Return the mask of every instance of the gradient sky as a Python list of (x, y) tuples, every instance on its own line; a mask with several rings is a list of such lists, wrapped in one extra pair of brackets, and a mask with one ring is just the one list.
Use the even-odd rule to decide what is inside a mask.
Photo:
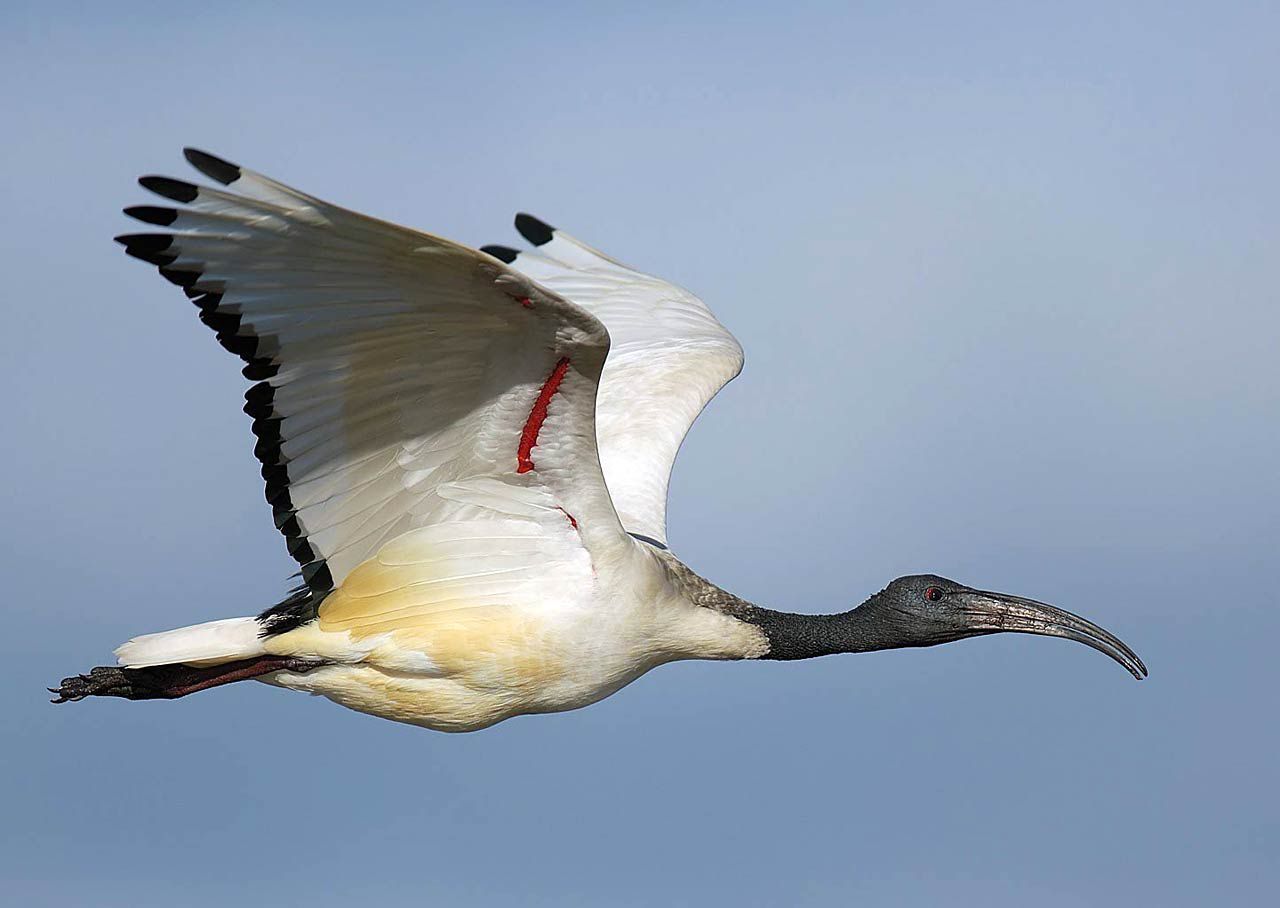
[[(1276, 642), (1280, 635), (1280, 180), (1280, 17), (1273, 3), (1023, 3), (660, 4), (609, 14), (594, 4), (360, 4), (358, 15), (333, 4), (43, 4), (9, 1), (0, 10), (3, 307), (4, 483), (0, 880), (7, 903), (26, 906), (427, 905), (1199, 905), (1273, 898), (1280, 879)], [(118, 209), (147, 201), (132, 179), (147, 171), (190, 177), (179, 148), (200, 146), (342, 204), (475, 244), (514, 241), (511, 214), (527, 209), (609, 252), (699, 292), (746, 347), (747, 367), (696, 426), (674, 473), (670, 517), (673, 548), (702, 574), (759, 603), (808, 612), (848, 607), (902, 573), (929, 571), (1054, 602), (1098, 621), (1135, 646), (1152, 671), (1140, 685), (1095, 651), (1056, 640), (1002, 635), (931, 649), (782, 663), (668, 665), (594, 707), (453, 737), (381, 721), (292, 693), (247, 683), (171, 703), (47, 704), (43, 687), (99, 663), (129, 635), (258, 610), (279, 598), (292, 567), (263, 503), (237, 368), (177, 292), (109, 241), (132, 226)]]

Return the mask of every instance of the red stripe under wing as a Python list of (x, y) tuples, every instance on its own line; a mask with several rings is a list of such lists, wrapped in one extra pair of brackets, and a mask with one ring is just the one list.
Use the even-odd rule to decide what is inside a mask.
[(522, 474), (534, 470), (535, 466), (531, 458), (531, 450), (537, 445), (539, 433), (546, 418), (550, 401), (557, 392), (569, 367), (570, 359), (563, 356), (557, 363), (541, 389), (522, 430), (517, 456), (517, 472)]

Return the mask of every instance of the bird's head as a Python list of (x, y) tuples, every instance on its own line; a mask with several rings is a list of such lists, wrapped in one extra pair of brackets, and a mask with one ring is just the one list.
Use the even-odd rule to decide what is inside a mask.
[(869, 649), (881, 649), (931, 646), (969, 637), (1004, 632), (1012, 632), (1060, 637), (1079, 642), (1107, 654), (1140, 680), (1148, 673), (1140, 658), (1117, 637), (1086, 619), (1045, 603), (1017, 596), (974, 589), (937, 575), (900, 576), (849, 614)]

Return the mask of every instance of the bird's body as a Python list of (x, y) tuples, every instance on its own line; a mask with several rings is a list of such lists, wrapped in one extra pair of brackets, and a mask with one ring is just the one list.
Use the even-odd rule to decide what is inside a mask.
[[(679, 659), (736, 659), (764, 655), (768, 644), (761, 630), (716, 610), (693, 605), (683, 577), (667, 566), (673, 557), (638, 543), (620, 545), (615, 557), (597, 559), (596, 577), (568, 570), (560, 583), (524, 594), (514, 591), (493, 602), (484, 590), (475, 594), (484, 604), (412, 612), (412, 617), (396, 619), (413, 590), (442, 582), (428, 547), (398, 546), (361, 566), (320, 607), (318, 620), (268, 640), (267, 652), (325, 663), (307, 673), (281, 672), (262, 679), (281, 686), (321, 694), (354, 709), (441, 730), (470, 731), (515, 715), (575, 709), (600, 700), (660, 664)], [(385, 561), (404, 548), (423, 560), (389, 566)], [(466, 599), (464, 580), (457, 591)]]
[(287, 599), (255, 617), (228, 619), (137, 638), (117, 649), (121, 665), (66, 679), (56, 692), (63, 701), (104, 694), (135, 699), (170, 698), (245, 678), (318, 694), (363, 712), (440, 730), (469, 732), (515, 715), (574, 709), (602, 699), (657, 665), (680, 659), (795, 658), (935, 643), (1004, 630), (1072, 637), (1106, 652), (1140, 677), (1146, 670), (1125, 645), (1087, 621), (1036, 602), (977, 591), (931, 575), (901, 578), (856, 609), (833, 615), (790, 615), (752, 606), (697, 576), (666, 547), (665, 498), (672, 463), (685, 433), (705, 404), (742, 369), (742, 349), (699, 300), (677, 287), (629, 268), (525, 214), (516, 223), (535, 250), (473, 249), (347, 211), (209, 155), (189, 150), (187, 159), (228, 191), (152, 176), (141, 184), (183, 207), (138, 207), (128, 214), (171, 231), (117, 238), (185, 291), (224, 346), (245, 360), (245, 376), (257, 382), (246, 395), (269, 501), (304, 581)]

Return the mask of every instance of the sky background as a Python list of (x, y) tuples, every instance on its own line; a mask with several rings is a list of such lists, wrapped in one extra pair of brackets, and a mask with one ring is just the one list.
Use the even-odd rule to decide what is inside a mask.
[[(21, 906), (430, 905), (1197, 905), (1271, 899), (1280, 881), (1276, 641), (1280, 635), (1280, 180), (1280, 14), (1273, 3), (657, 4), (611, 13), (594, 4), (272, 4), (40, 4), (9, 1), (0, 10), (0, 64), (3, 447), (0, 862), (4, 899)], [(1005, 635), (936, 648), (787, 663), (673, 664), (585, 711), (510, 721), (478, 734), (453, 737), (365, 717), (321, 700), (247, 683), (171, 703), (46, 704), (45, 685), (101, 662), (130, 635), (258, 610), (280, 598), (292, 567), (263, 503), (237, 368), (178, 293), (110, 242), (133, 226), (118, 209), (148, 200), (132, 179), (150, 171), (191, 178), (179, 149), (190, 143), (334, 201), (476, 245), (516, 240), (511, 214), (528, 209), (606, 251), (699, 292), (746, 347), (747, 367), (695, 427), (676, 467), (669, 509), (672, 547), (700, 573), (759, 603), (803, 612), (848, 608), (899, 574), (928, 571), (1053, 602), (1094, 619), (1132, 644), (1152, 670), (1141, 685), (1095, 651), (1056, 640)]]

